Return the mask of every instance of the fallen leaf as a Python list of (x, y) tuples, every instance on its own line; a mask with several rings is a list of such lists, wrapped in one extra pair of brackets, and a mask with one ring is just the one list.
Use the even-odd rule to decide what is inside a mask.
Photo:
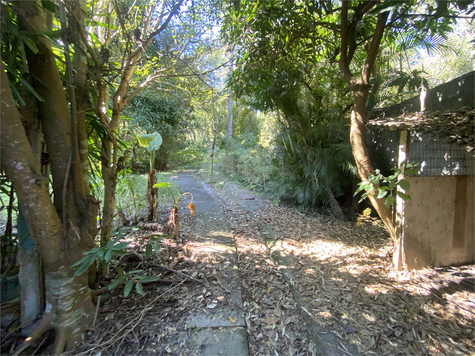
[(277, 317), (268, 317), (262, 320), (264, 321), (264, 322), (271, 325), (276, 323), (281, 319)]
[(232, 323), (236, 323), (238, 320), (238, 318), (234, 318), (230, 316), (229, 315), (229, 319), (230, 319)]
[(346, 334), (352, 334), (357, 332), (357, 331), (354, 327), (347, 325), (345, 325), (344, 328)]

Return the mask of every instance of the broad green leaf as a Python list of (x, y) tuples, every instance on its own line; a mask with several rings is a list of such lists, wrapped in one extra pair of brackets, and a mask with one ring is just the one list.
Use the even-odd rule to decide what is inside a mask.
[[(15, 79), (19, 80), (26, 89), (28, 89), (28, 91), (36, 97), (36, 99), (40, 101), (40, 102), (44, 102), (44, 100), (36, 91), (30, 84), (30, 83), (21, 76), (22, 75), (18, 76), (16, 72), (8, 67), (6, 67), (6, 69)], [(14, 87), (12, 83), (11, 82), (10, 85), (13, 89)], [(16, 89), (15, 90), (17, 93)], [(23, 99), (22, 100), (24, 103)]]
[(120, 229), (113, 241), (116, 242), (118, 242), (124, 235), (126, 231), (126, 229)]
[(160, 252), (160, 248), (161, 244), (157, 243), (154, 243), (153, 246), (154, 249), (157, 254)]
[(102, 43), (99, 39), (94, 33), (90, 32), (88, 34), (90, 35), (94, 42), (96, 42), (98, 44), (102, 44)]
[(417, 169), (406, 169), (404, 172), (405, 175), (411, 175), (418, 174), (419, 170)]
[(152, 246), (151, 244), (147, 244), (146, 247), (146, 251), (145, 255), (146, 259), (149, 259), (152, 254), (153, 250)]
[(148, 282), (152, 282), (157, 281), (161, 279), (161, 275), (157, 276), (145, 276), (139, 277), (140, 281), (140, 282), (144, 283)]
[(127, 242), (121, 242), (121, 243), (114, 245), (113, 250), (117, 251), (118, 250), (124, 250), (128, 247), (129, 243)]
[(113, 290), (118, 286), (125, 280), (125, 276), (122, 276), (120, 277), (110, 285), (108, 289), (112, 291)]
[(82, 263), (76, 271), (74, 275), (75, 277), (78, 276), (82, 275), (95, 261), (96, 259), (96, 255), (88, 255), (84, 260), (84, 258), (77, 262), (83, 261)]
[(104, 259), (104, 260), (107, 264), (112, 258), (113, 251), (112, 249), (108, 249), (105, 254)]
[(135, 282), (133, 281), (135, 280), (129, 280), (125, 286), (124, 289), (124, 297), (127, 297), (130, 293), (132, 289)]
[(380, 199), (386, 196), (388, 193), (387, 188), (386, 190), (379, 188), (378, 187), (378, 192), (377, 199)]
[(154, 134), (144, 134), (142, 135), (136, 135), (137, 138), (140, 145), (140, 146), (144, 147), (148, 147), (152, 141), (156, 138), (156, 135)]
[(405, 194), (401, 192), (398, 191), (396, 192), (398, 196), (399, 196), (405, 201), (407, 201), (412, 200), (411, 196), (407, 194)]
[(388, 195), (390, 196), (386, 197), (385, 201), (385, 205), (389, 208), (393, 205), (395, 200), (393, 196), (392, 195)]
[(371, 191), (373, 188), (373, 183), (370, 181), (366, 181), (364, 182), (358, 183), (359, 186), (355, 192), (355, 195), (361, 191), (364, 190), (367, 192)]
[(157, 135), (155, 139), (151, 142), (150, 143), (149, 148), (152, 150), (157, 150), (161, 147), (163, 140), (161, 135), (157, 132), (154, 133)]
[(363, 195), (358, 202), (359, 203), (360, 203), (366, 199), (367, 197), (367, 195)]
[(410, 189), (410, 182), (405, 179), (403, 179), (399, 181), (398, 184), (403, 190), (404, 188), (404, 191), (408, 192)]
[(153, 185), (153, 188), (160, 188), (167, 187), (171, 188), (172, 186), (173, 185), (167, 182), (160, 182), (162, 183), (157, 183)]
[(143, 295), (144, 295), (143, 286), (141, 282), (136, 282), (136, 283), (135, 287), (138, 294)]
[(22, 36), (22, 39), (23, 41), (34, 54), (37, 54), (39, 50), (35, 42), (30, 38), (26, 36)]
[(140, 145), (143, 147), (150, 148), (150, 150), (158, 150), (160, 147), (163, 141), (161, 135), (157, 132), (155, 132), (151, 134), (145, 134), (141, 135), (137, 134), (136, 136)]

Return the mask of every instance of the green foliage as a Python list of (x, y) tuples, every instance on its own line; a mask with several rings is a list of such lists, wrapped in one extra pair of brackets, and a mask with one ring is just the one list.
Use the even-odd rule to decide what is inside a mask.
[[(168, 98), (157, 98), (155, 93), (146, 92), (142, 95), (138, 96), (133, 100), (131, 105), (128, 110), (129, 114), (134, 117), (131, 128), (137, 133), (137, 137), (141, 146), (146, 147), (149, 153), (154, 146), (155, 150), (162, 145), (161, 150), (152, 155), (152, 167), (164, 170), (169, 164), (173, 164), (184, 156), (176, 153), (186, 148), (186, 133), (189, 128), (189, 120), (185, 120), (185, 115), (190, 119), (189, 110), (185, 100), (182, 104)], [(155, 140), (152, 147), (147, 145), (147, 140), (151, 140), (153, 135), (158, 134), (157, 131), (161, 133)]]
[(176, 197), (179, 197), (181, 195), (181, 191), (180, 187), (173, 182), (171, 173), (157, 173), (157, 182), (154, 186), (155, 188), (159, 188), (157, 192), (158, 193), (157, 200), (163, 207), (167, 209), (171, 204), (175, 205)]
[[(385, 199), (385, 204), (388, 208), (395, 204), (395, 195), (401, 197), (404, 201), (411, 200), (411, 196), (409, 194), (410, 186), (410, 182), (400, 176), (402, 175), (409, 175), (416, 174), (420, 171), (416, 168), (420, 163), (414, 162), (407, 164), (403, 164), (402, 167), (393, 168), (394, 174), (386, 177), (382, 175), (380, 171), (376, 169), (374, 174), (369, 177), (367, 181), (358, 183), (358, 188), (355, 193), (355, 195), (364, 190), (364, 192), (361, 197), (360, 202), (369, 197), (369, 195), (373, 195), (378, 199)], [(404, 193), (397, 189), (398, 187), (405, 191)]]
[(197, 143), (191, 142), (187, 142), (187, 146), (183, 149), (177, 151), (176, 153), (180, 158), (177, 159), (177, 162), (181, 165), (188, 165), (199, 164), (203, 159), (206, 151), (206, 147), (203, 144)]
[[(190, 195), (191, 197), (191, 202), (193, 199), (193, 197), (191, 193), (187, 192), (184, 193), (179, 195), (178, 199), (174, 198), (177, 196), (175, 191), (175, 194), (174, 191), (174, 185), (168, 182), (161, 182), (153, 185), (153, 188), (160, 188), (159, 191), (161, 190), (166, 191), (169, 196), (173, 199), (173, 208), (177, 208), (180, 201), (182, 197), (186, 195)], [(162, 189), (165, 188), (167, 189)]]
[[(84, 253), (82, 258), (73, 265), (76, 269), (74, 276), (79, 276), (86, 272), (90, 266), (97, 262), (103, 267), (108, 265), (118, 257), (129, 253), (129, 247), (130, 243), (126, 241), (121, 241), (130, 228), (124, 228), (119, 231), (114, 239), (108, 242), (105, 246), (99, 247), (95, 247)], [(114, 282), (109, 285), (108, 289), (112, 291), (121, 285), (125, 285), (124, 290), (124, 296), (127, 297), (130, 293), (134, 285), (137, 293), (143, 295), (143, 287), (142, 283), (160, 280), (160, 276), (149, 276), (142, 274), (138, 274), (145, 271), (139, 270), (124, 272), (118, 268), (118, 277)], [(154, 251), (159, 253), (164, 235), (153, 235), (147, 241), (145, 245), (145, 258), (149, 259)], [(132, 232), (138, 230), (138, 228), (132, 228)]]
[(136, 292), (141, 295), (144, 295), (143, 287), (143, 283), (155, 282), (161, 279), (161, 275), (154, 276), (150, 276), (142, 274), (145, 270), (137, 270), (128, 272), (124, 273), (109, 286), (109, 292), (114, 290), (121, 285), (124, 285), (124, 297), (128, 297), (135, 285)]
[(141, 147), (145, 147), (149, 153), (150, 152), (155, 151), (159, 149), (162, 144), (163, 140), (161, 135), (157, 132), (153, 132), (152, 134), (137, 134), (136, 136)]
[(116, 194), (117, 205), (117, 209), (131, 218), (136, 225), (138, 221), (138, 217), (146, 215), (147, 211), (147, 177), (144, 175), (140, 175), (128, 174), (118, 178)]
[(216, 162), (216, 170), (223, 172), (227, 172), (235, 180), (239, 183), (253, 187), (265, 188), (270, 178), (270, 174), (272, 170), (272, 161), (270, 148), (264, 147), (258, 143), (259, 137), (251, 132), (232, 139), (231, 140), (221, 137), (219, 145), (215, 152)]
[[(341, 2), (295, 2), (283, 0), (257, 2), (249, 0), (244, 0), (237, 3), (229, 3), (225, 8), (225, 25), (222, 29), (223, 39), (237, 46), (236, 68), (229, 82), (238, 97), (247, 96), (254, 107), (260, 110), (278, 110), (280, 125), (274, 151), (277, 186), (292, 193), (298, 201), (313, 204), (325, 204), (331, 195), (347, 199), (352, 197), (356, 169), (351, 153), (347, 130), (344, 126), (352, 104), (347, 84), (343, 80), (339, 62), (341, 58), (341, 45), (346, 43), (346, 60), (349, 66), (346, 75), (358, 78), (368, 60), (370, 46), (368, 41), (375, 33), (378, 14), (387, 13), (386, 29), (380, 48), (383, 54), (372, 71), (370, 100), (367, 107), (369, 113), (383, 101), (400, 100), (429, 84), (422, 69), (394, 65), (417, 60), (417, 52), (411, 58), (407, 51), (423, 48), (429, 51), (448, 51), (443, 42), (461, 11), (473, 7), (472, 3), (454, 2), (426, 2), (422, 3), (395, 1), (373, 2), (348, 2), (348, 19), (352, 26), (348, 34), (343, 32)], [(407, 186), (404, 180), (399, 186)]]

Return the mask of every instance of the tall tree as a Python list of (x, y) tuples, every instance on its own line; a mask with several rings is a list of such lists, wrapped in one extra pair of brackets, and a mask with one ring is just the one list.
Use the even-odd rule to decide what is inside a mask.
[[(78, 125), (75, 119), (74, 90), (65, 95), (62, 78), (52, 48), (53, 41), (45, 35), (52, 34), (52, 13), (46, 10), (44, 6), (51, 8), (52, 3), (26, 2), (2, 3), (3, 61), (1, 71), (1, 163), (17, 194), (20, 208), (26, 219), (29, 231), (44, 262), (46, 289), (46, 307), (41, 321), (22, 347), (28, 346), (47, 329), (56, 328), (55, 353), (61, 353), (65, 347), (74, 347), (81, 339), (81, 335), (92, 322), (93, 310), (87, 275), (74, 277), (75, 269), (71, 266), (81, 258), (81, 254), (93, 247), (97, 226), (98, 201), (88, 194), (88, 178), (81, 169), (77, 141), (86, 136), (85, 125)], [(38, 142), (28, 137), (32, 122), (36, 122), (47, 146), (51, 166), (53, 199), (51, 199), (47, 183), (48, 179), (42, 176), (38, 155), (42, 153), (36, 147)], [(26, 108), (20, 112), (14, 99), (13, 93), (20, 104)], [(33, 93), (37, 100), (31, 102), (23, 100)], [(80, 11), (80, 2), (74, 2), (74, 11)], [(85, 86), (77, 76), (78, 89)], [(17, 60), (22, 53), (27, 55), (21, 61)], [(67, 43), (67, 39), (63, 37), (63, 44)], [(9, 49), (11, 55), (5, 57)], [(72, 77), (69, 82), (72, 88)]]
[[(150, 70), (147, 75), (134, 78), (134, 74), (138, 68), (143, 67), (146, 62), (142, 60), (145, 53), (156, 37), (160, 35), (170, 24), (173, 18), (177, 16), (184, 0), (159, 0), (148, 3), (142, 2), (129, 7), (127, 2), (109, 1), (96, 3), (95, 13), (90, 15), (99, 19), (98, 23), (104, 24), (95, 28), (95, 36), (90, 39), (84, 28), (81, 32), (82, 39), (94, 63), (94, 75), (97, 88), (97, 94), (95, 98), (95, 110), (99, 119), (108, 130), (110, 140), (103, 140), (101, 153), (102, 165), (102, 177), (104, 181), (104, 200), (101, 239), (102, 244), (107, 243), (111, 236), (115, 211), (115, 195), (117, 183), (117, 171), (118, 149), (116, 134), (122, 112), (132, 99), (152, 82), (173, 70), (173, 63), (168, 63), (168, 67), (161, 66), (155, 69)], [(180, 52), (185, 50), (186, 44), (180, 43)]]

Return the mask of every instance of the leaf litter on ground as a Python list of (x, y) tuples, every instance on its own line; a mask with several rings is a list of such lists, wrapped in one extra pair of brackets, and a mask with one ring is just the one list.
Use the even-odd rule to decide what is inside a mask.
[[(342, 354), (348, 354), (344, 342), (354, 344), (362, 355), (412, 355), (416, 354), (463, 355), (475, 353), (474, 333), (475, 299), (473, 284), (475, 277), (475, 266), (422, 269), (418, 271), (394, 272), (391, 267), (392, 248), (388, 234), (381, 228), (370, 223), (358, 225), (323, 216), (301, 213), (290, 207), (279, 206), (231, 183), (226, 183), (223, 189), (212, 189), (213, 194), (220, 197), (224, 214), (233, 230), (249, 345), (250, 355), (317, 355), (317, 347), (307, 333), (298, 313), (298, 305), (289, 289), (296, 288), (302, 297), (301, 310), (320, 326), (343, 341), (338, 348)], [(221, 276), (226, 275), (230, 266), (227, 260), (210, 253), (209, 243), (185, 229), (192, 216), (184, 215), (182, 219), (183, 229), (178, 240), (165, 238), (159, 254), (154, 253), (149, 260), (130, 259), (130, 269), (142, 269), (151, 275), (162, 274), (160, 281), (144, 285), (144, 296), (134, 293), (126, 299), (121, 295), (114, 296), (107, 304), (101, 305), (97, 325), (89, 333), (82, 347), (74, 351), (77, 355), (160, 354), (188, 355), (186, 337), (192, 337), (192, 331), (186, 328), (186, 320), (189, 315), (203, 310), (213, 311), (218, 305), (233, 308), (231, 293), (222, 283)], [(272, 258), (266, 238), (260, 229), (265, 223), (281, 234), (282, 248), (291, 260), (292, 279), (288, 280), (284, 277), (279, 264)], [(163, 265), (200, 280), (205, 284), (200, 284), (181, 275), (154, 266)], [(137, 233), (135, 253), (144, 255), (140, 245), (141, 236)], [(250, 204), (258, 205), (251, 214), (244, 208)], [(145, 230), (142, 235), (151, 234)], [(230, 317), (232, 323), (238, 320)]]

